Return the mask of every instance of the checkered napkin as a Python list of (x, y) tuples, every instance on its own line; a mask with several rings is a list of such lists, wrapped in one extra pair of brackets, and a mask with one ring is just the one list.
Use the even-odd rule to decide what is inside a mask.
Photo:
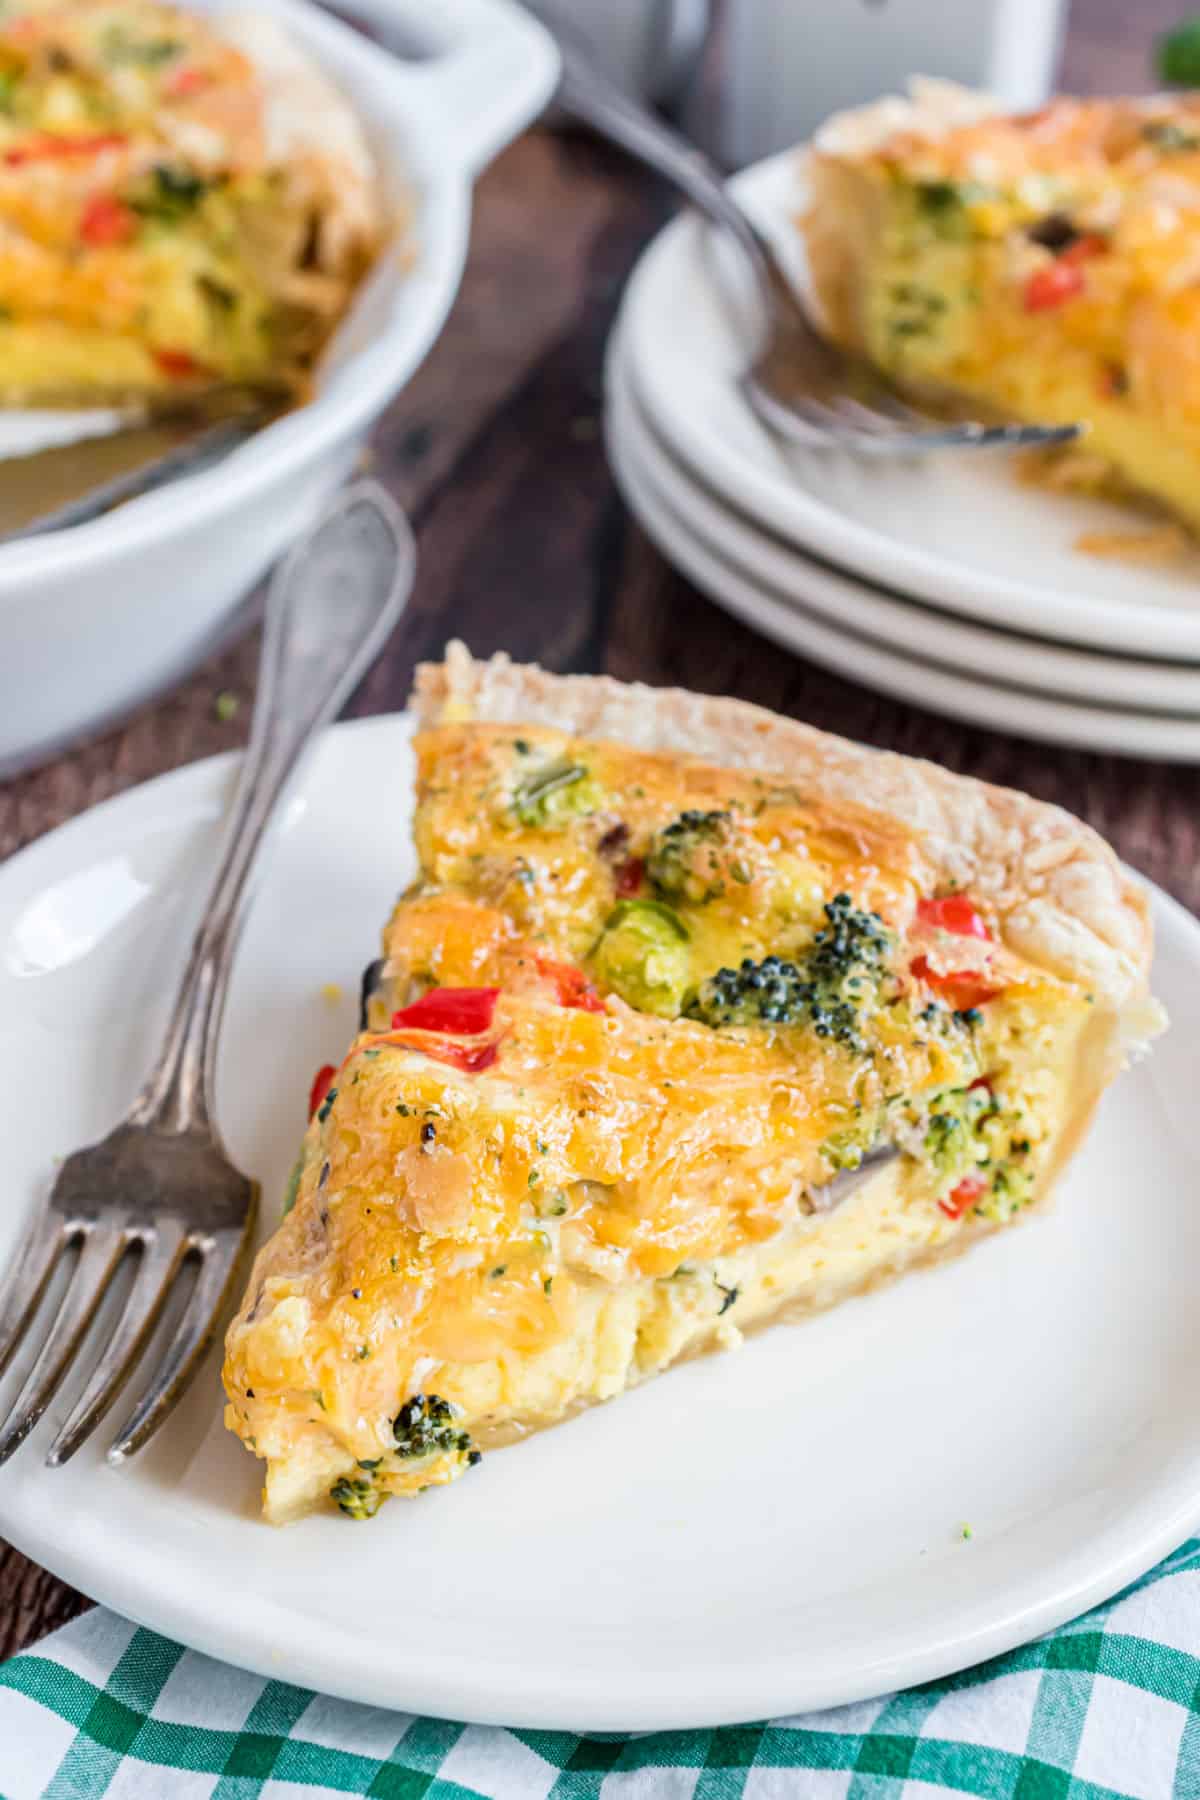
[(932, 1800), (953, 1793), (1017, 1800), (1200, 1800), (1200, 1539), (1193, 1539), (1132, 1588), (1057, 1633), (961, 1675), (871, 1702), (759, 1724), (618, 1738), (476, 1727), (357, 1706), (235, 1671), (97, 1609), (0, 1668), (0, 1796), (13, 1800), (330, 1800), (346, 1794), (392, 1800), (736, 1800)]

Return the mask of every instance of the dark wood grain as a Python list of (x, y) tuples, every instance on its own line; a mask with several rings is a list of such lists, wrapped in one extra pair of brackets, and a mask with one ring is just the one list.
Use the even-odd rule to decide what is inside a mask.
[[(421, 579), (407, 616), (349, 710), (368, 714), (404, 705), (414, 663), (457, 633), (481, 654), (502, 647), (556, 669), (586, 669), (740, 695), (859, 739), (924, 756), (1059, 802), (1093, 822), (1130, 862), (1200, 911), (1200, 771), (1050, 748), (968, 727), (874, 695), (758, 638), (711, 605), (662, 561), (624, 514), (606, 467), (600, 431), (603, 345), (624, 277), (670, 204), (655, 184), (585, 139), (533, 132), (514, 145), (480, 182), (470, 263), (455, 313), (427, 364), (382, 420), (373, 440), (374, 471), (409, 510), (419, 533)], [(0, 857), (95, 803), (157, 773), (244, 741), (253, 687), (258, 635), (252, 631), (171, 694), (50, 765), (0, 786)], [(1091, 93), (1150, 84), (1148, 44), (1186, 8), (1178, 0), (1074, 0), (1064, 55), (1064, 84)], [(29, 1643), (86, 1606), (86, 1600), (0, 1542), (0, 1658)], [(231, 722), (217, 719), (213, 700), (229, 690), (245, 701)]]

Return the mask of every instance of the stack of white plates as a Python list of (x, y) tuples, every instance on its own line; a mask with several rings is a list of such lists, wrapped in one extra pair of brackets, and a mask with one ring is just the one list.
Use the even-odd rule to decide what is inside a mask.
[[(945, 453), (899, 461), (785, 449), (764, 431), (737, 392), (748, 326), (725, 269), (716, 267), (710, 235), (696, 219), (684, 216), (668, 226), (647, 249), (630, 283), (608, 354), (606, 432), (615, 475), (630, 506), (663, 553), (716, 602), (796, 652), (874, 688), (971, 722), (1065, 745), (1200, 762), (1200, 549), (1183, 547), (1159, 562), (1134, 560), (1148, 522), (1106, 503), (1030, 487), (1004, 453)], [(795, 157), (775, 158), (737, 178), (740, 196), (780, 241), (801, 199)], [(1079, 548), (1081, 537), (1115, 532), (1131, 540), (1129, 556), (1102, 557)]]

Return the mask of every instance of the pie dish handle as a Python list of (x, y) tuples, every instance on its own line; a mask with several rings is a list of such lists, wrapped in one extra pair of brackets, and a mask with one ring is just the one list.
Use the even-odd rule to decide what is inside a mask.
[(513, 0), (440, 0), (433, 10), (426, 0), (390, 0), (389, 19), (411, 29), (415, 38), (430, 45), (429, 58), (403, 66), (405, 81), (420, 86), (446, 124), (448, 140), (473, 178), (551, 101), (560, 77), (559, 53), (551, 33)]

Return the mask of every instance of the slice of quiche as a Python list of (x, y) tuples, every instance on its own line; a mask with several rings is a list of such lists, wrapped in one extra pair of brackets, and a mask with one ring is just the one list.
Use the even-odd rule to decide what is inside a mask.
[(10, 0), (0, 10), (0, 402), (7, 405), (81, 404), (133, 398), (166, 399), (228, 383), (298, 394), (379, 244), (383, 225), (377, 174), (361, 127), (343, 95), (269, 17), (227, 14), (211, 20), (153, 0)]
[(397, 905), (371, 976), (363, 1029), (340, 1066), (319, 1076), (288, 1215), (260, 1254), (226, 1346), (227, 1422), (267, 1464), (265, 1513), (283, 1521), (330, 1498), (353, 1516), (462, 1474), (484, 1453), (780, 1314), (826, 1307), (906, 1269), (947, 1255), (1019, 1219), (1044, 1198), (1130, 1045), (1158, 1027), (1147, 989), (1150, 932), (1144, 895), (1095, 833), (1057, 809), (899, 756), (870, 751), (745, 704), (471, 659), (452, 645), (445, 664), (419, 672), (418, 879)]
[(810, 203), (801, 223), (819, 307), (835, 338), (862, 351), (904, 388), (922, 394), (959, 396), (1009, 416), (1051, 423), (1086, 422), (1084, 448), (1097, 470), (1115, 471), (1122, 485), (1155, 497), (1195, 527), (1200, 521), (1200, 98), (1184, 95), (1095, 100), (1057, 99), (1038, 112), (1007, 117), (990, 98), (939, 82), (917, 80), (911, 94), (835, 116), (818, 134), (806, 164)]

